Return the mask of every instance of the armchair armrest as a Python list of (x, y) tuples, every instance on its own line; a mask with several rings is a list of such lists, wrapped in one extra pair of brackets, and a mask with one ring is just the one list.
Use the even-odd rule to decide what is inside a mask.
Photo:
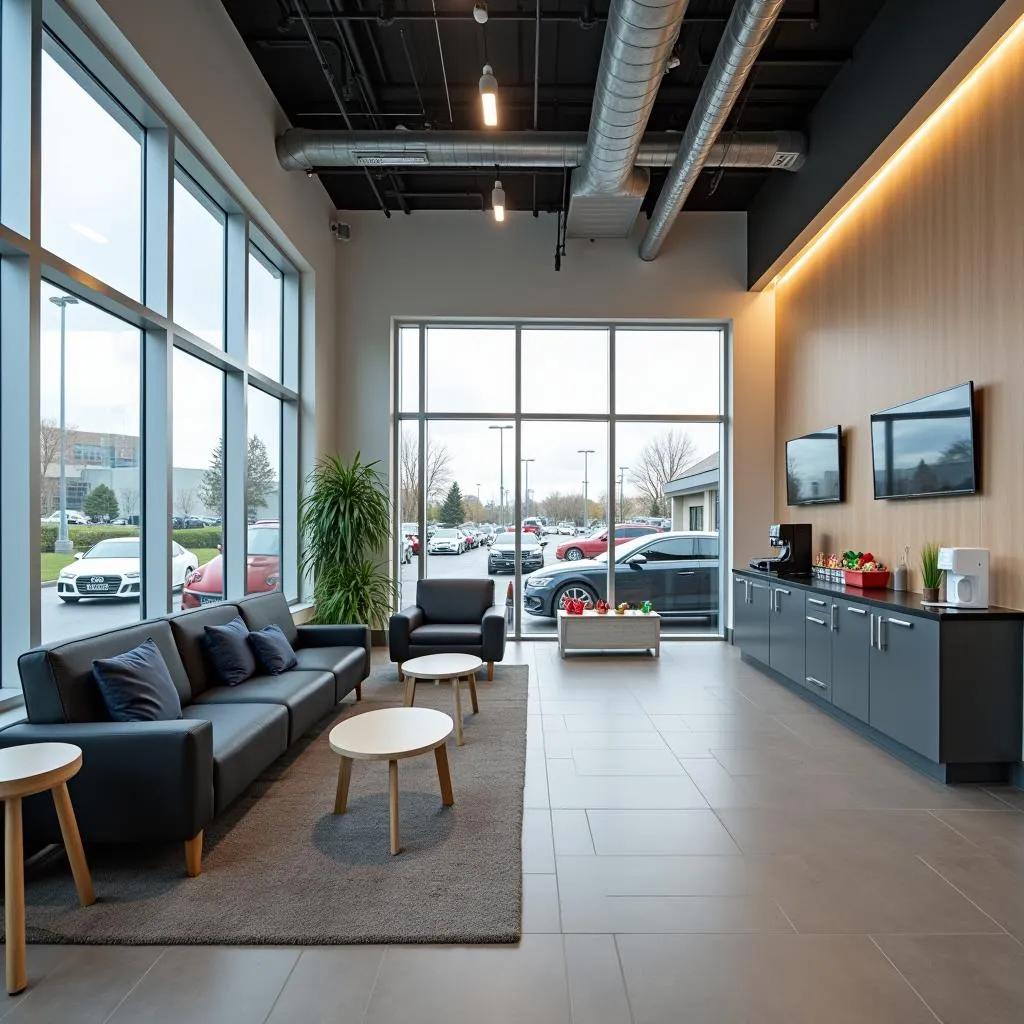
[(501, 661), (504, 655), (506, 639), (506, 622), (504, 606), (494, 605), (485, 612), (482, 621), (482, 661), (491, 662)]
[(411, 606), (391, 616), (389, 623), (389, 652), (390, 660), (400, 664), (409, 659), (410, 634), (416, 629), (425, 624), (425, 616), (420, 606)]
[(371, 631), (367, 625), (302, 625), (297, 627), (299, 648), (335, 647), (362, 647), (366, 653), (362, 678), (366, 678), (370, 675), (371, 661)]
[[(178, 719), (174, 721), (20, 724), (0, 732), (0, 748), (39, 742), (65, 742), (77, 745), (83, 752), (82, 769), (68, 784), (82, 838), (87, 842), (186, 840), (194, 836), (213, 819), (212, 724), (203, 720)], [(51, 801), (29, 798), (25, 806), (48, 841), (59, 841), (60, 834)]]

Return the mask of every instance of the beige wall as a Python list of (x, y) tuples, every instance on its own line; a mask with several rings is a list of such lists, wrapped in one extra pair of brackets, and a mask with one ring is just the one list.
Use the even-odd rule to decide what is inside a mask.
[(555, 218), (512, 213), (504, 225), (496, 225), (488, 214), (476, 213), (420, 213), (387, 221), (379, 214), (349, 214), (353, 239), (338, 249), (338, 444), (343, 456), (356, 452), (390, 462), (390, 386), (392, 378), (391, 318), (418, 317), (669, 319), (707, 319), (731, 321), (734, 344), (733, 412), (735, 559), (741, 563), (763, 550), (772, 513), (773, 355), (774, 308), (772, 295), (746, 292), (746, 227), (744, 214), (695, 213), (681, 216), (658, 261), (643, 264), (636, 254), (636, 240), (571, 241), (560, 272), (554, 272)]
[[(993, 602), (1024, 608), (1024, 554), (1020, 543), (1024, 502), (1024, 287), (1024, 203), (1024, 44), (1017, 45), (911, 153), (812, 257), (777, 289), (776, 460), (780, 466), (785, 439), (840, 422), (847, 433), (846, 503), (809, 509), (786, 509), (784, 473), (776, 473), (776, 503), (783, 520), (812, 522), (815, 549), (868, 548), (892, 563), (907, 544), (913, 547), (911, 589), (919, 589), (918, 554), (923, 541), (990, 548), (993, 558)], [(981, 493), (976, 496), (894, 502), (873, 501), (869, 413), (969, 380), (975, 381), (979, 417)]]

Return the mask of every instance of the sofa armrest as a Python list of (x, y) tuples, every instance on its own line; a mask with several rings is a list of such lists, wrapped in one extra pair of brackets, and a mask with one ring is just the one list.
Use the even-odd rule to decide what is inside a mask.
[(501, 661), (504, 655), (506, 639), (506, 610), (504, 606), (495, 605), (488, 609), (484, 614), (482, 621), (482, 660), (486, 662), (494, 662)]
[(410, 635), (416, 629), (425, 624), (425, 616), (420, 606), (411, 606), (391, 616), (389, 623), (389, 652), (390, 660), (400, 664), (409, 659)]
[(297, 627), (299, 648), (346, 647), (359, 647), (364, 649), (365, 653), (364, 669), (361, 678), (365, 679), (369, 676), (371, 667), (371, 631), (367, 625), (301, 625)]
[[(213, 819), (213, 784), (212, 725), (209, 721), (182, 719), (170, 721), (36, 724), (19, 724), (0, 732), (0, 748), (39, 742), (67, 742), (83, 749), (82, 769), (67, 783), (81, 834), (85, 842), (167, 841), (191, 839)], [(31, 811), (49, 841), (60, 841), (52, 800), (38, 800)]]

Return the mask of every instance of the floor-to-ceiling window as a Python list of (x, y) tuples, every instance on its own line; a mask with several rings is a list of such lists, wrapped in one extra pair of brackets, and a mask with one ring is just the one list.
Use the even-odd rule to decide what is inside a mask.
[[(0, 577), (2, 687), (17, 688), (16, 656), (32, 646), (203, 603), (276, 588), (298, 597), (299, 571), (281, 555), (297, 553), (299, 275), (280, 248), (183, 140), (149, 97), (140, 94), (56, 0), (0, 0), (3, 41), (0, 80), (3, 150), (0, 162), (0, 314), (3, 345), (0, 398), (4, 445), (0, 446)], [(33, 145), (33, 110), (38, 110), (38, 145)]]
[[(399, 323), (395, 336), (394, 420), (395, 570), (402, 604), (414, 600), (417, 579), (450, 577), (494, 578), (499, 602), (511, 591), (515, 610), (509, 633), (522, 636), (554, 635), (557, 612), (569, 598), (653, 603), (663, 618), (663, 635), (719, 635), (723, 544), (719, 545), (718, 494), (727, 479), (725, 400), (728, 333), (723, 325), (674, 324), (670, 325), (533, 323), (443, 324)], [(673, 525), (674, 503), (691, 475), (703, 486), (700, 509)]]

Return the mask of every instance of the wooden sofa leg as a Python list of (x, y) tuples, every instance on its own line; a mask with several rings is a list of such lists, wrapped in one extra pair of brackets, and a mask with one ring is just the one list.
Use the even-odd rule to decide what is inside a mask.
[(494, 675), (494, 661), (488, 662), (487, 673), (487, 677), (488, 681), (493, 681)]
[(361, 683), (357, 683), (354, 688), (357, 702), (362, 699), (362, 690)]
[(203, 832), (201, 829), (196, 835), (184, 843), (186, 870), (189, 877), (197, 877), (201, 872), (201, 868), (203, 845)]

